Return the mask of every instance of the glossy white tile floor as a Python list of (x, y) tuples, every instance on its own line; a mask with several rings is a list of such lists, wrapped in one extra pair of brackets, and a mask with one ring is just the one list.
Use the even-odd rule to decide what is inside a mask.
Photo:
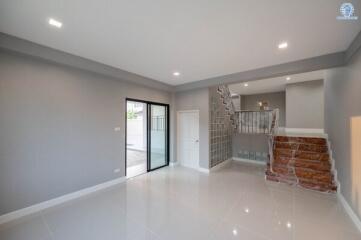
[(126, 183), (84, 198), (44, 211), (40, 213), (0, 227), (0, 240), (46, 240), (90, 240), (97, 239), (101, 240), (124, 239), (140, 240), (145, 239), (153, 240), (202, 239), (212, 240), (219, 239), (265, 240), (269, 239), (280, 240), (304, 240), (308, 239), (349, 240), (361, 239), (361, 235), (351, 221), (334, 195), (326, 195), (274, 183), (265, 182), (262, 168), (233, 163), (225, 168), (209, 175), (182, 167), (166, 168), (128, 180)]

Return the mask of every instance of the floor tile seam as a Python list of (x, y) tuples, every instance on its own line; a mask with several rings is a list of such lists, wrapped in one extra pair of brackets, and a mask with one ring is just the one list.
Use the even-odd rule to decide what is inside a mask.
[(44, 213), (45, 215), (45, 213), (43, 209), (40, 213), (40, 217), (42, 222), (47, 230), (47, 231), (49, 235), (52, 240), (55, 240), (55, 234), (48, 223), (46, 219)]
[(249, 229), (244, 226), (241, 226), (237, 225), (241, 228), (242, 228), (247, 231), (251, 233), (256, 235), (256, 236), (260, 237), (265, 240), (271, 240), (273, 239), (261, 233), (259, 233), (255, 231), (253, 231)]
[[(223, 213), (223, 216), (217, 219), (215, 225), (214, 223), (214, 227), (215, 229), (219, 227), (224, 221), (226, 217), (230, 214), (231, 210), (235, 208), (237, 205), (238, 200), (242, 197), (239, 195), (243, 194), (241, 192), (237, 195), (237, 199), (233, 202), (235, 203), (232, 203), (230, 207), (228, 207), (225, 211), (224, 209), (225, 213), (224, 215)], [(214, 235), (216, 233), (212, 232), (214, 233), (210, 233), (210, 236)]]
[(271, 238), (273, 237), (269, 237), (262, 233), (257, 232), (248, 228), (247, 226), (237, 223), (233, 225), (235, 226), (242, 229), (259, 237), (260, 237), (265, 240), (275, 240)]
[[(227, 209), (225, 214), (223, 216), (219, 221), (218, 223), (219, 224), (225, 221), (226, 218), (228, 218), (232, 211), (233, 210), (237, 207), (239, 200), (241, 200), (243, 196), (243, 194), (245, 193), (241, 192), (237, 195), (237, 198), (231, 206)], [(220, 225), (216, 226), (218, 227)]]
[(154, 231), (154, 230), (150, 228), (145, 224), (141, 223), (134, 217), (128, 216), (125, 209), (121, 207), (120, 206), (120, 210), (124, 215), (125, 217), (126, 215), (126, 219), (128, 219), (134, 223), (138, 224), (139, 225), (147, 231), (153, 234), (158, 238), (160, 238), (160, 235)]

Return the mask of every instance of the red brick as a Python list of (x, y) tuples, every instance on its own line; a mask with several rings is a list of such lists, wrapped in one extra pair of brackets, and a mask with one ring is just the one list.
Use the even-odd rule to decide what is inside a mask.
[(329, 155), (326, 153), (318, 153), (308, 152), (300, 151), (296, 151), (294, 155), (295, 158), (309, 160), (330, 161), (329, 160)]
[(275, 142), (275, 147), (278, 149), (288, 149), (295, 150), (297, 149), (299, 144), (295, 143), (281, 142)]
[(295, 159), (294, 166), (298, 168), (304, 168), (319, 171), (329, 171), (331, 170), (331, 166), (328, 162), (310, 161), (299, 159)]
[(332, 175), (328, 172), (323, 172), (308, 170), (300, 168), (295, 168), (295, 173), (298, 178), (307, 179), (314, 181), (325, 183), (330, 183), (332, 180)]
[(291, 157), (293, 156), (293, 151), (288, 149), (275, 149), (274, 152), (274, 156), (276, 157), (278, 156)]
[(281, 156), (278, 156), (274, 157), (274, 159), (273, 164), (276, 165), (286, 165), (291, 166), (295, 165), (292, 163), (294, 162), (292, 158)]
[(317, 145), (309, 144), (300, 144), (298, 148), (299, 151), (304, 151), (320, 153), (327, 153), (328, 151), (328, 147), (326, 146)]
[(320, 138), (293, 137), (276, 136), (275, 148), (273, 151), (273, 157), (272, 170), (269, 164), (267, 165), (266, 180), (286, 183), (292, 185), (297, 185), (309, 189), (325, 192), (335, 192), (337, 188), (333, 181), (333, 175), (331, 171), (330, 156), (329, 158), (327, 143), (326, 139)]

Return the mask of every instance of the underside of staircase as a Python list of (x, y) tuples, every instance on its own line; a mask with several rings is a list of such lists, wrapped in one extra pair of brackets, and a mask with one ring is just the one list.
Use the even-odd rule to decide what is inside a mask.
[(336, 192), (337, 190), (332, 169), (327, 141), (325, 138), (275, 136), (273, 154), (274, 157), (272, 170), (269, 163), (266, 171), (266, 179), (271, 181), (280, 182), (322, 192)]

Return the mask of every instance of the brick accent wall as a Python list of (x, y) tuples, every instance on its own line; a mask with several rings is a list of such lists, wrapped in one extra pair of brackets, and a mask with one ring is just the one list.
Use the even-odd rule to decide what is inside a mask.
[(337, 187), (332, 170), (328, 147), (327, 144), (327, 140), (323, 138), (301, 137), (293, 137), (277, 136), (275, 139), (275, 147), (273, 151), (274, 156), (273, 169), (273, 173), (271, 170), (269, 164), (266, 171), (266, 179), (271, 181), (282, 182), (313, 190), (324, 192), (337, 192)]

